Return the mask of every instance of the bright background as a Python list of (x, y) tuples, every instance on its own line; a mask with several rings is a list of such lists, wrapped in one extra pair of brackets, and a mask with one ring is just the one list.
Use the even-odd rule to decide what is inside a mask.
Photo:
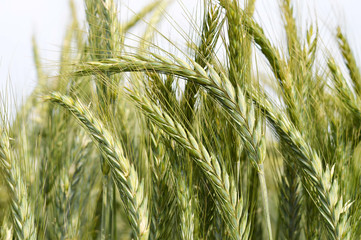
[[(60, 48), (66, 27), (70, 22), (70, 9), (68, 0), (0, 0), (0, 94), (10, 87), (17, 102), (20, 103), (32, 90), (36, 84), (36, 75), (33, 62), (31, 36), (36, 37), (40, 51), (41, 58), (44, 66), (50, 70), (55, 69), (59, 58)], [(341, 25), (351, 43), (351, 47), (355, 51), (358, 61), (360, 56), (361, 24), (361, 1), (357, 0), (295, 0), (298, 18), (304, 23), (308, 23), (316, 19), (318, 20), (323, 44), (327, 46), (332, 45), (334, 33), (337, 25)], [(275, 0), (257, 0), (255, 16), (258, 22), (265, 28), (265, 32), (276, 45), (284, 44), (284, 36), (280, 28), (282, 22), (279, 16), (279, 2)], [(183, 28), (188, 33), (188, 15), (194, 16), (200, 13), (199, 5), (202, 0), (182, 0), (182, 5), (175, 1), (171, 4), (167, 11), (174, 21)], [(138, 11), (150, 1), (146, 0), (122, 0), (121, 5), (121, 19), (129, 19), (133, 13)], [(80, 20), (84, 19), (84, 13), (82, 0), (74, 0), (77, 6)], [(175, 34), (168, 25), (166, 33), (170, 38)], [(189, 10), (187, 16), (182, 6)]]

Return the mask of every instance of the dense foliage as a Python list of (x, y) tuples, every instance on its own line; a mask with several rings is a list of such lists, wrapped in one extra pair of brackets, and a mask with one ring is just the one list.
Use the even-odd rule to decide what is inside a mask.
[[(249, 0), (244, 3), (234, 0), (204, 1), (202, 23), (187, 38), (187, 50), (166, 39), (173, 50), (165, 49), (153, 39), (164, 37), (156, 30), (167, 5), (164, 1), (154, 1), (126, 23), (119, 22), (118, 6), (111, 0), (85, 0), (86, 16), (86, 27), (81, 29), (73, 6), (73, 21), (65, 36), (57, 77), (50, 77), (44, 68), (34, 40), (34, 56), (38, 78), (38, 86), (17, 112), (15, 120), (10, 122), (3, 106), (0, 137), (0, 239), (293, 239), (358, 239), (361, 234), (360, 140), (361, 120), (361, 74), (346, 37), (340, 27), (335, 34), (344, 63), (337, 63), (335, 50), (319, 51), (319, 37), (316, 24), (311, 25), (304, 34), (298, 27), (290, 0), (279, 0), (288, 44), (284, 49), (276, 49), (253, 18), (256, 0)], [(127, 39), (135, 37), (130, 32), (147, 14), (151, 15), (143, 35), (138, 37), (137, 46), (129, 45)], [(273, 76), (260, 76), (253, 57), (257, 52), (262, 53)]]

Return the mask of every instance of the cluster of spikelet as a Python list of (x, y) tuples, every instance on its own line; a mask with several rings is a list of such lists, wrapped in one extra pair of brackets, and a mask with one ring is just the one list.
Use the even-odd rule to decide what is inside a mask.
[[(33, 93), (18, 111), (14, 120), (9, 122), (3, 106), (0, 134), (0, 239), (277, 239), (358, 239), (361, 234), (361, 155), (359, 143), (361, 139), (361, 75), (347, 39), (339, 27), (335, 34), (344, 63), (337, 63), (330, 53), (319, 51), (319, 38), (316, 23), (308, 28), (305, 37), (297, 26), (291, 0), (280, 0), (287, 41), (286, 49), (276, 49), (252, 16), (255, 9), (255, 0), (242, 1), (232, 0), (204, 1), (202, 21), (193, 38), (188, 37), (188, 50), (176, 54), (157, 45), (153, 39), (163, 36), (156, 30), (168, 3), (164, 1), (154, 1), (126, 23), (119, 22), (119, 7), (111, 0), (85, 0), (86, 27), (82, 30), (77, 20), (76, 11), (72, 4), (73, 21), (65, 36), (57, 77), (50, 77), (43, 67), (34, 40), (34, 57), (38, 75), (38, 84)], [(254, 54), (257, 50), (262, 53), (274, 75), (262, 77), (255, 74)], [(143, 36), (139, 36), (138, 46), (129, 46), (127, 40), (132, 29), (140, 24), (146, 15), (150, 15)], [(170, 46), (182, 49), (167, 38)]]

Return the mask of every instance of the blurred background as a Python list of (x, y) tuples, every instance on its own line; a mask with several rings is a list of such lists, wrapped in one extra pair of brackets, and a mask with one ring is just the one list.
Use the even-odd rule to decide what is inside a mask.
[[(11, 97), (19, 104), (30, 94), (37, 82), (32, 51), (32, 37), (35, 37), (38, 44), (43, 65), (56, 76), (56, 68), (60, 53), (61, 45), (67, 25), (70, 24), (70, 8), (68, 0), (0, 0), (0, 94), (12, 92)], [(357, 0), (292, 0), (295, 6), (295, 13), (301, 26), (306, 26), (310, 23), (317, 20), (322, 41), (320, 45), (329, 46), (335, 44), (334, 36), (338, 24), (345, 31), (358, 60), (359, 59), (361, 43), (361, 29), (360, 25), (361, 19), (361, 1)], [(185, 34), (193, 34), (190, 30), (190, 18), (200, 18), (202, 12), (201, 7), (203, 0), (184, 0), (180, 1), (172, 1), (168, 6), (166, 16), (161, 27), (163, 34), (177, 43), (183, 41), (180, 32), (184, 31)], [(285, 43), (285, 36), (282, 31), (282, 20), (279, 13), (279, 0), (257, 0), (255, 15), (256, 20), (265, 30), (267, 35), (277, 47)], [(119, 0), (120, 18), (125, 21), (147, 4), (152, 0)], [(74, 0), (80, 22), (84, 19), (84, 6), (82, 0)]]

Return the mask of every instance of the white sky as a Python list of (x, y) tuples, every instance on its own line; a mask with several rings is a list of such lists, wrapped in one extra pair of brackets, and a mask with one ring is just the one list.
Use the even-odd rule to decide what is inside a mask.
[[(31, 39), (33, 35), (37, 38), (42, 60), (47, 68), (54, 69), (58, 60), (62, 40), (66, 27), (70, 20), (69, 2), (65, 0), (0, 0), (0, 96), (9, 81), (17, 102), (21, 102), (24, 96), (28, 95), (36, 84), (36, 76), (33, 61)], [(361, 56), (360, 51), (361, 30), (360, 26), (361, 20), (361, 1), (357, 0), (295, 0), (298, 10), (298, 15), (304, 24), (317, 18), (323, 35), (325, 45), (333, 41), (331, 33), (334, 33), (337, 23), (342, 26), (351, 42), (352, 47), (356, 52), (357, 56)], [(255, 17), (260, 24), (265, 27), (265, 31), (275, 44), (282, 45), (283, 37), (280, 29), (282, 23), (279, 17), (278, 0), (257, 0)], [(132, 10), (137, 11), (152, 0), (123, 0), (121, 7), (121, 19), (126, 19), (132, 16)], [(185, 32), (189, 33), (187, 22), (184, 12), (178, 3), (173, 3), (168, 11), (173, 20), (185, 28)], [(181, 0), (193, 17), (199, 10), (199, 3), (203, 0)], [(84, 18), (82, 0), (74, 0), (79, 10), (79, 15)], [(171, 38), (175, 31), (168, 28), (165, 32)]]

